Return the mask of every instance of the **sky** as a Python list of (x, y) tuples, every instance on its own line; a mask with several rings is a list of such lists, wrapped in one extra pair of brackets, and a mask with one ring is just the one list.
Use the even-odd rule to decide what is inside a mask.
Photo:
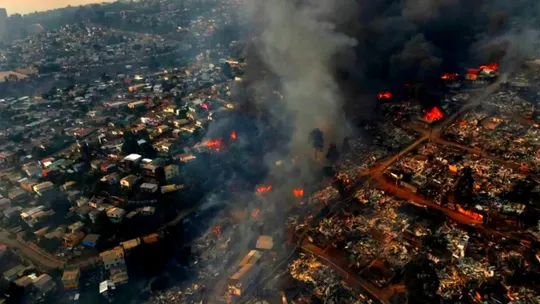
[(6, 8), (9, 15), (17, 13), (23, 14), (30, 13), (37, 11), (44, 11), (57, 8), (65, 7), (69, 5), (75, 6), (80, 5), (96, 3), (108, 2), (112, 2), (115, 0), (0, 0), (0, 7)]

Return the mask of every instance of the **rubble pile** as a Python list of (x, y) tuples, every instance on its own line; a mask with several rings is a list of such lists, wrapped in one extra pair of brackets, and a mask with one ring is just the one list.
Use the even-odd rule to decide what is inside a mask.
[(340, 278), (332, 269), (318, 261), (314, 256), (305, 254), (300, 254), (299, 258), (293, 261), (289, 266), (289, 270), (292, 277), (296, 280), (310, 284), (313, 289), (312, 294), (314, 294), (321, 299), (323, 303), (340, 304), (349, 304), (372, 303), (364, 297), (366, 296), (355, 294)]

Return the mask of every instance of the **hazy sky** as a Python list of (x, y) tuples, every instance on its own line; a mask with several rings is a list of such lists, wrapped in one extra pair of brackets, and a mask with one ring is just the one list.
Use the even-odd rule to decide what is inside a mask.
[(6, 8), (9, 15), (16, 13), (20, 13), (22, 14), (29, 13), (37, 11), (43, 11), (51, 9), (65, 7), (69, 5), (75, 6), (80, 5), (95, 3), (109, 2), (113, 2), (115, 0), (0, 0), (0, 7)]

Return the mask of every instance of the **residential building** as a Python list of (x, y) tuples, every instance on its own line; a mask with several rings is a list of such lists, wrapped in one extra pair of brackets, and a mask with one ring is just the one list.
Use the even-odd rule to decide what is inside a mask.
[(116, 207), (109, 209), (106, 212), (106, 213), (108, 217), (113, 223), (117, 223), (121, 222), (126, 212), (124, 209)]
[(140, 187), (141, 191), (149, 193), (155, 193), (159, 188), (160, 187), (156, 184), (152, 183), (142, 183)]
[(82, 242), (83, 246), (89, 247), (91, 248), (95, 248), (100, 238), (100, 235), (94, 234), (88, 234), (83, 240)]
[(71, 269), (65, 269), (62, 277), (62, 281), (64, 286), (64, 289), (75, 289), (79, 287), (79, 281), (81, 273), (79, 268), (73, 268)]
[(105, 269), (109, 270), (110, 269), (115, 267), (124, 266), (125, 266), (125, 253), (123, 247), (119, 246), (116, 247), (110, 250), (100, 253), (100, 257), (104, 265)]
[(54, 188), (54, 184), (52, 182), (48, 181), (47, 182), (41, 183), (33, 186), (33, 189), (35, 193), (41, 196), (48, 191), (52, 190)]
[(140, 179), (138, 176), (134, 175), (128, 175), (120, 180), (120, 184), (122, 187), (129, 188), (129, 189), (133, 188)]

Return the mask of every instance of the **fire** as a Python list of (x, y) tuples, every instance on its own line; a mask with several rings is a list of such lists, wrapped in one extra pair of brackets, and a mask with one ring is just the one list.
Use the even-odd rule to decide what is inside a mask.
[(499, 69), (499, 65), (496, 63), (490, 63), (486, 65), (482, 65), (478, 68), (481, 70), (493, 70), (498, 71)]
[(230, 138), (231, 140), (235, 140), (237, 137), (237, 135), (235, 131), (233, 130), (230, 134)]
[(219, 152), (221, 148), (223, 140), (219, 138), (220, 139), (211, 140), (206, 142), (205, 145), (210, 149), (212, 149)]
[(455, 73), (444, 73), (441, 77), (441, 79), (446, 80), (454, 80), (458, 78), (459, 76), (459, 74)]
[(304, 189), (300, 188), (296, 188), (298, 189), (293, 189), (293, 193), (295, 197), (300, 197), (304, 195)]
[(258, 186), (256, 189), (257, 194), (260, 194), (268, 192), (272, 189), (272, 185), (261, 185), (263, 186)]
[(377, 95), (378, 100), (379, 99), (391, 99), (393, 95), (391, 92), (382, 92)]
[(433, 107), (432, 109), (424, 113), (426, 114), (424, 115), (426, 120), (435, 121), (437, 121), (443, 118), (444, 116), (443, 112), (437, 107)]
[(213, 229), (213, 231), (216, 235), (220, 235), (221, 234), (221, 230), (220, 226), (215, 226)]
[(257, 208), (253, 210), (251, 214), (252, 216), (252, 218), (256, 218), (258, 217), (260, 213), (260, 209), (258, 208)]
[(208, 110), (209, 106), (207, 105), (209, 104), (204, 103), (200, 104), (201, 107), (207, 110)]

